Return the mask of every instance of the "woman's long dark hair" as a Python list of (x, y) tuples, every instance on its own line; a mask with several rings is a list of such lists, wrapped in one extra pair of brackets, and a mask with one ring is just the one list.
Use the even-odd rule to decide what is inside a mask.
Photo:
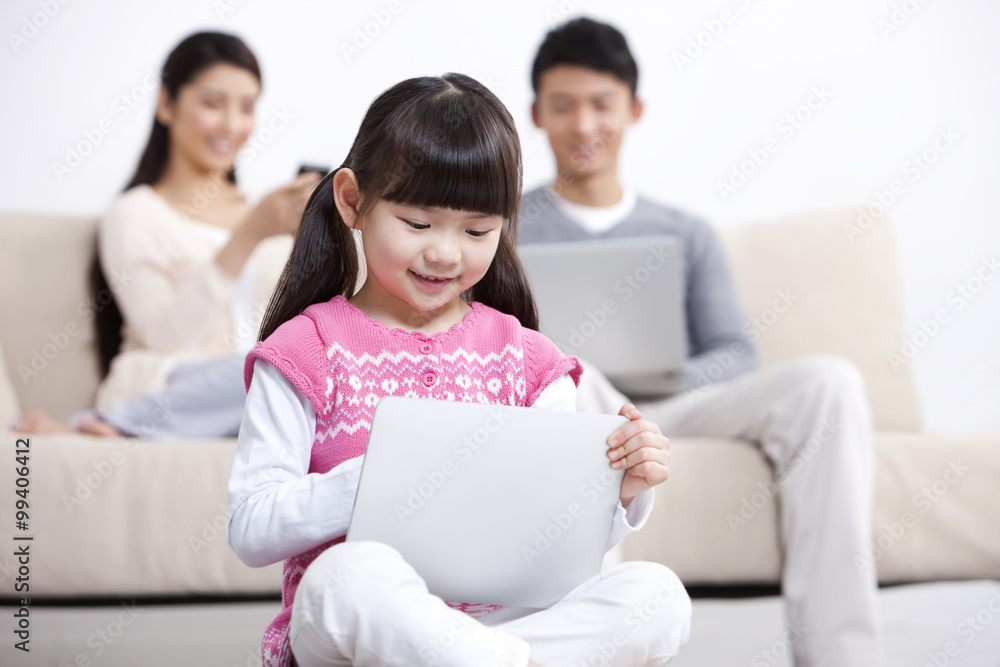
[[(380, 199), (404, 205), (446, 208), (501, 216), (504, 220), (496, 254), (484, 277), (465, 292), (465, 297), (517, 317), (523, 326), (538, 330), (537, 310), (515, 248), (522, 175), (520, 146), (513, 118), (497, 97), (475, 79), (451, 72), (441, 77), (422, 77), (405, 80), (381, 94), (368, 109), (355, 140), (342, 166), (354, 170), (361, 195), (359, 215), (364, 218)], [(283, 323), (296, 316), (311, 304), (326, 302), (338, 295), (349, 297), (354, 293), (359, 263), (352, 230), (345, 225), (335, 204), (332, 185), (334, 171), (320, 182), (309, 199), (290, 255), (264, 317), (259, 340), (267, 338)]]
[[(169, 55), (161, 70), (161, 85), (172, 103), (176, 103), (182, 87), (190, 83), (203, 71), (217, 64), (228, 64), (249, 71), (262, 84), (261, 74), (255, 55), (239, 37), (219, 32), (199, 32), (191, 35), (178, 44)], [(154, 115), (151, 133), (136, 170), (125, 189), (129, 189), (138, 185), (152, 185), (162, 177), (169, 158), (170, 135), (169, 128), (161, 123)], [(236, 184), (235, 168), (231, 168), (226, 175), (230, 183)]]
[[(233, 35), (217, 32), (199, 32), (191, 35), (178, 44), (169, 55), (161, 71), (161, 85), (171, 102), (177, 101), (181, 88), (189, 83), (205, 70), (217, 64), (228, 64), (251, 72), (261, 83), (261, 75), (257, 60), (253, 53), (241, 39)], [(92, 291), (97, 304), (108, 303), (96, 311), (96, 327), (101, 378), (107, 375), (111, 361), (118, 351), (122, 342), (121, 331), (123, 319), (100, 265), (96, 254), (89, 273)], [(126, 191), (138, 185), (154, 185), (163, 175), (169, 159), (170, 141), (170, 130), (154, 116), (152, 130), (135, 172), (125, 188)], [(227, 173), (227, 181), (236, 184), (235, 168), (231, 168)]]

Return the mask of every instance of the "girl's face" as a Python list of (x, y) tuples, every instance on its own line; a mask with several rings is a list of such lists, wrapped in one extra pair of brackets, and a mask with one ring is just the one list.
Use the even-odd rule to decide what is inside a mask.
[(180, 88), (177, 99), (171, 103), (163, 90), (157, 112), (158, 119), (170, 129), (170, 161), (181, 161), (198, 172), (228, 171), (234, 164), (237, 153), (253, 130), (255, 102), (260, 92), (260, 83), (250, 71), (228, 64), (220, 63), (207, 68), (190, 82)]
[(496, 253), (503, 222), (503, 217), (442, 208), (426, 208), (397, 204), (381, 200), (365, 218), (351, 226), (361, 230), (368, 277), (359, 295), (365, 302), (377, 304), (380, 310), (393, 315), (396, 323), (408, 328), (415, 328), (439, 315), (447, 316), (464, 307), (459, 295), (484, 277)]

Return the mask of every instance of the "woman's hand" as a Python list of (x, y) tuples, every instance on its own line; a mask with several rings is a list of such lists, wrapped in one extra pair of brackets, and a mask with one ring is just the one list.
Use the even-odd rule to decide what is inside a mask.
[(307, 201), (321, 177), (316, 172), (307, 172), (298, 176), (292, 184), (278, 189), (267, 195), (249, 214), (240, 227), (236, 228), (229, 242), (216, 256), (216, 263), (232, 277), (238, 276), (247, 260), (258, 244), (266, 238), (285, 233), (296, 234)]
[(285, 233), (295, 235), (309, 197), (322, 177), (315, 172), (306, 172), (301, 174), (289, 185), (278, 189), (266, 195), (250, 213), (244, 225), (252, 231), (258, 240)]
[(644, 491), (665, 481), (669, 475), (669, 464), (670, 460), (669, 441), (661, 432), (656, 424), (643, 419), (641, 414), (633, 404), (625, 404), (618, 414), (631, 420), (615, 431), (608, 439), (608, 454), (612, 468), (625, 470), (620, 493), (620, 501), (626, 509), (634, 497)]

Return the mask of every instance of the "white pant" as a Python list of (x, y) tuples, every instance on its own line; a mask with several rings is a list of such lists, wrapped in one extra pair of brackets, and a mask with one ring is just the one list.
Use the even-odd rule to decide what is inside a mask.
[(378, 542), (339, 543), (322, 553), (305, 571), (293, 601), (289, 640), (298, 667), (353, 665), (364, 666), (524, 666), (530, 657), (545, 667), (565, 665), (574, 667), (665, 665), (688, 640), (691, 618), (691, 602), (675, 574), (663, 565), (640, 562), (626, 563), (587, 580), (550, 609), (537, 611), (506, 608), (475, 618), (450, 607), (428, 592), (423, 580), (394, 548)]
[[(660, 401), (636, 403), (645, 418), (657, 423), (667, 437), (716, 436), (743, 438), (758, 444), (774, 467), (780, 499), (781, 540), (784, 552), (782, 583), (793, 656), (797, 667), (876, 667), (883, 665), (876, 605), (877, 581), (873, 568), (856, 568), (855, 557), (865, 553), (870, 541), (873, 480), (872, 423), (862, 374), (850, 362), (834, 356), (813, 356), (780, 364)], [(588, 366), (583, 374), (576, 407), (582, 412), (616, 413), (628, 399), (610, 385), (598, 370)]]

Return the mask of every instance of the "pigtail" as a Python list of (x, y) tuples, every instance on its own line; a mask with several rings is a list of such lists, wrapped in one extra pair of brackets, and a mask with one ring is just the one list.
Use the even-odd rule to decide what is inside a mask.
[(338, 295), (349, 296), (353, 295), (358, 275), (359, 260), (352, 230), (345, 224), (335, 204), (332, 181), (338, 169), (325, 176), (313, 191), (307, 204), (290, 254), (265, 313), (259, 334), (259, 340), (265, 340), (283, 323), (302, 313), (304, 309), (313, 304), (326, 302)]

